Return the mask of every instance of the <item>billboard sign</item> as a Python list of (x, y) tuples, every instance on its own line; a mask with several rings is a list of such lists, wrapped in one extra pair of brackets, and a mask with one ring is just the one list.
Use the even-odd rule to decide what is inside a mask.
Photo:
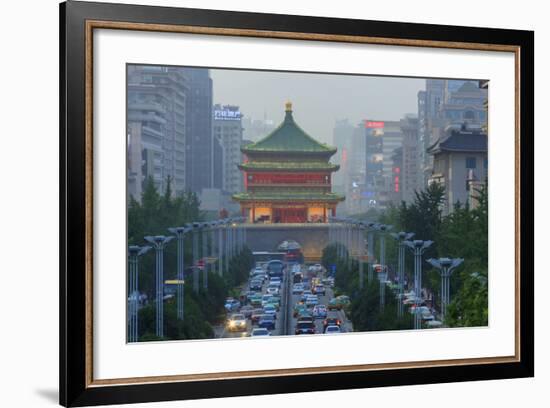
[(220, 109), (222, 110), (214, 110), (214, 120), (229, 120), (240, 121), (241, 119), (241, 112), (238, 110)]
[(365, 123), (365, 127), (368, 128), (384, 128), (385, 123), (382, 121), (372, 121), (366, 120)]

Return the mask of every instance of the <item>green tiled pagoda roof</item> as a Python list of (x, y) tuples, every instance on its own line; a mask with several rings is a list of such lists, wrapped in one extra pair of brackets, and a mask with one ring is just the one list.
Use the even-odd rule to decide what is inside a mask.
[(239, 165), (240, 169), (245, 171), (256, 170), (264, 170), (268, 171), (273, 170), (287, 170), (292, 171), (296, 170), (303, 171), (336, 171), (339, 169), (339, 165), (334, 164), (327, 162), (309, 162), (305, 161), (293, 162), (263, 162), (253, 161), (255, 162), (250, 162)]
[(241, 193), (233, 195), (233, 199), (237, 201), (310, 201), (344, 201), (344, 196), (334, 193), (306, 193), (298, 191), (294, 192), (277, 190), (272, 192), (252, 193)]
[(259, 141), (243, 147), (242, 150), (244, 153), (251, 152), (277, 152), (300, 153), (323, 153), (332, 155), (336, 152), (336, 148), (318, 142), (299, 127), (294, 120), (292, 115), (291, 104), (287, 103), (285, 119), (274, 131)]

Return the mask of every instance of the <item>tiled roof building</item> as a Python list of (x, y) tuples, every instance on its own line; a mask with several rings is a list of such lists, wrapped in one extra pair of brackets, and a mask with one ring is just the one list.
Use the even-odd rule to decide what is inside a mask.
[(335, 215), (337, 204), (344, 200), (343, 196), (331, 192), (331, 174), (338, 170), (339, 166), (328, 162), (336, 152), (336, 148), (318, 142), (299, 127), (294, 120), (292, 113), (292, 106), (289, 101), (286, 105), (285, 119), (275, 130), (258, 142), (245, 146), (241, 149), (247, 159), (238, 167), (245, 173), (245, 192), (233, 196), (234, 200), (240, 203), (243, 216), (247, 216), (250, 222), (280, 223), (305, 222), (327, 222), (330, 214)]

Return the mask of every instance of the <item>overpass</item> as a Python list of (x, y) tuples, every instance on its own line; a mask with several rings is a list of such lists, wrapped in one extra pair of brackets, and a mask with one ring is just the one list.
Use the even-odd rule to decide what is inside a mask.
[(323, 223), (281, 223), (279, 224), (246, 224), (246, 245), (253, 251), (276, 251), (279, 244), (286, 240), (293, 240), (299, 243), (302, 247), (304, 258), (309, 261), (320, 261), (323, 249), (328, 245), (329, 235), (329, 224)]

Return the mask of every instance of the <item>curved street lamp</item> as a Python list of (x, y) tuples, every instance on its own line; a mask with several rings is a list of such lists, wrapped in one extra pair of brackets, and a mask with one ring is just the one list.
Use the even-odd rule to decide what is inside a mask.
[(163, 311), (164, 301), (164, 268), (163, 253), (165, 245), (171, 241), (174, 237), (172, 236), (167, 236), (160, 235), (156, 236), (148, 236), (144, 237), (145, 240), (151, 243), (156, 252), (156, 265), (155, 269), (156, 273), (156, 333), (157, 337), (164, 337), (164, 315)]
[(421, 315), (418, 311), (419, 301), (421, 299), (422, 279), (422, 255), (426, 249), (432, 245), (434, 241), (429, 241), (415, 240), (413, 241), (407, 240), (402, 243), (410, 248), (414, 255), (414, 288), (415, 294), (414, 329), (421, 329)]
[(380, 243), (380, 261), (381, 269), (378, 275), (379, 280), (380, 284), (380, 292), (379, 296), (380, 300), (380, 310), (383, 311), (385, 306), (385, 287), (388, 273), (387, 268), (385, 257), (386, 253), (385, 248), (385, 234), (393, 227), (390, 225), (382, 224), (378, 224), (377, 229), (380, 233), (379, 239)]
[(444, 323), (447, 307), (450, 302), (450, 277), (453, 271), (459, 266), (463, 263), (464, 259), (460, 258), (443, 258), (435, 259), (431, 258), (426, 261), (434, 267), (439, 270), (441, 277), (441, 319)]
[(139, 269), (138, 258), (152, 248), (149, 246), (139, 246), (133, 245), (128, 248), (129, 267), (128, 286), (128, 292), (130, 296), (129, 308), (128, 313), (129, 317), (128, 338), (128, 342), (137, 342), (139, 337), (138, 328), (139, 295)]
[(401, 231), (397, 233), (389, 233), (398, 243), (398, 284), (399, 292), (397, 313), (398, 311), (398, 317), (402, 317), (404, 312), (403, 307), (404, 282), (405, 268), (405, 248), (404, 241), (410, 240), (415, 234)]
[(184, 261), (185, 243), (185, 234), (193, 229), (192, 228), (186, 227), (175, 227), (171, 228), (168, 228), (168, 231), (175, 235), (177, 240), (177, 279), (180, 283), (177, 284), (177, 292), (176, 297), (177, 307), (177, 317), (180, 321), (184, 319), (184, 277), (185, 265)]

